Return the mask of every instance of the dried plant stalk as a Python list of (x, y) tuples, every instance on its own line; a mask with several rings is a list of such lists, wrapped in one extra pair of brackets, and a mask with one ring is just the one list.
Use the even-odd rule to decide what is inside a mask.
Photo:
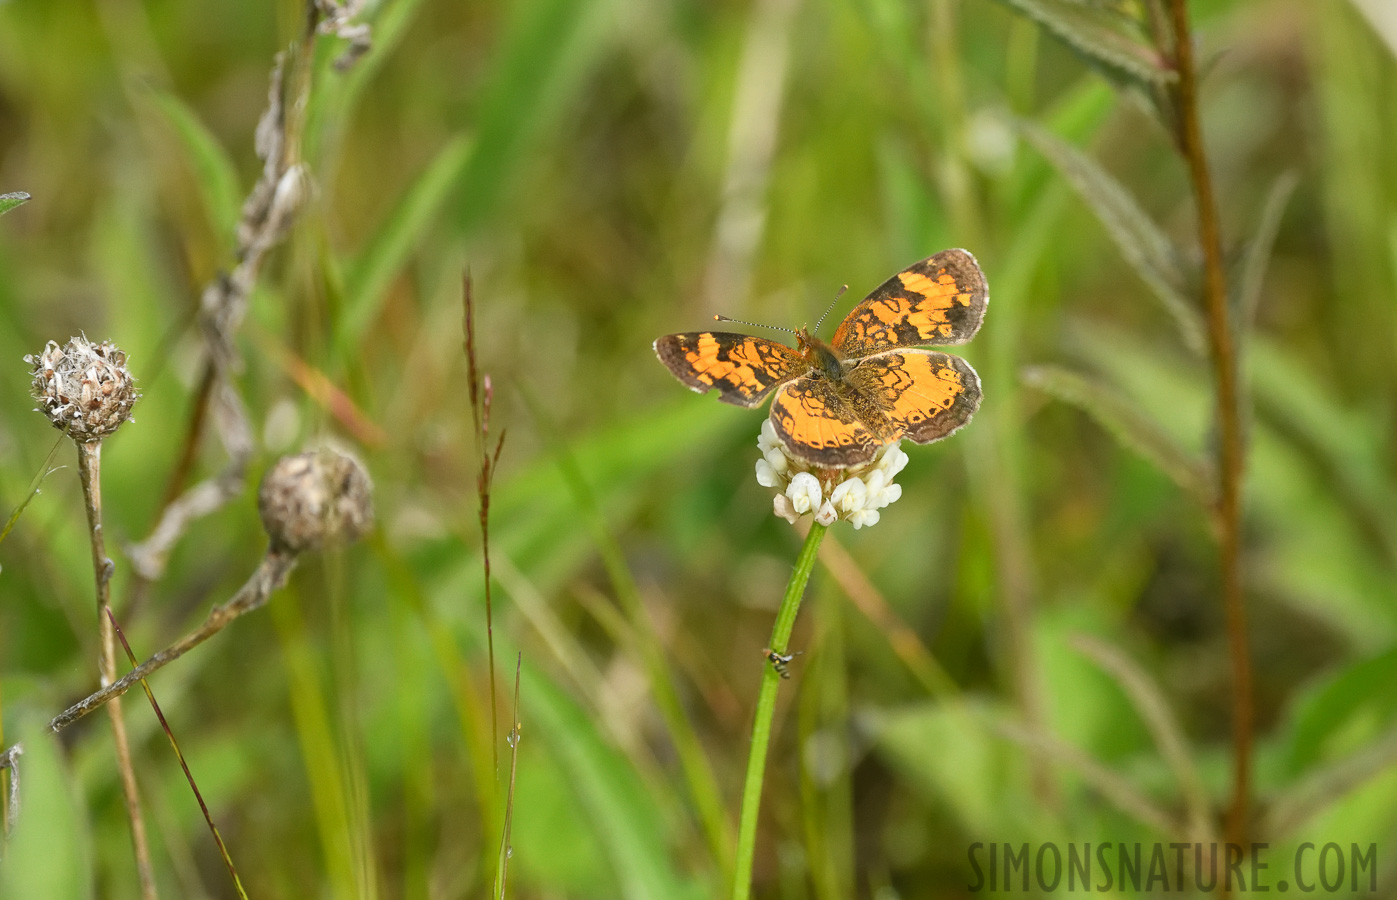
[[(100, 483), (101, 441), (77, 442), (79, 470), (87, 514), (95, 579), (99, 628), (99, 668), (103, 687), (110, 685), (116, 678), (114, 633), (110, 611), (110, 581), (115, 567), (106, 554), (102, 523), (102, 505)], [(133, 845), (143, 898), (153, 900), (158, 896), (136, 779), (131, 756), (122, 707), (118, 701), (108, 706), (124, 800), (131, 824)]]

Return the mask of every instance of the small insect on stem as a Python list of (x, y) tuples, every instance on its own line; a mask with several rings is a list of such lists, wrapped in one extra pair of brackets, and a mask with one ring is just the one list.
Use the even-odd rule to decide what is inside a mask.
[(782, 679), (788, 679), (791, 677), (788, 667), (795, 657), (801, 655), (804, 651), (799, 651), (789, 654), (783, 655), (770, 648), (764, 648), (762, 652), (772, 665), (773, 669), (779, 674)]

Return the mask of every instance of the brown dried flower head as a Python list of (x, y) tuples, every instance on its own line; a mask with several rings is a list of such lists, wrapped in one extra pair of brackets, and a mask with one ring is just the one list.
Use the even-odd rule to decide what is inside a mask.
[(274, 547), (295, 552), (317, 549), (327, 544), (349, 543), (365, 535), (373, 525), (372, 483), (362, 465), (351, 457), (330, 448), (281, 457), (265, 475), (259, 491), (259, 512)]
[(73, 440), (84, 443), (100, 441), (114, 433), (120, 425), (129, 419), (132, 406), (140, 397), (128, 368), (126, 354), (109, 342), (95, 344), (78, 335), (62, 346), (49, 341), (41, 354), (24, 356), (32, 369), (32, 394), (40, 404), (40, 409), (56, 428), (66, 432)]

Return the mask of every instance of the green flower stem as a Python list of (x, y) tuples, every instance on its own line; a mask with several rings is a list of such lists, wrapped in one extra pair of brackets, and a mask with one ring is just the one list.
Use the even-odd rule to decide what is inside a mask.
[[(756, 709), (747, 771), (743, 791), (732, 896), (734, 900), (747, 900), (750, 895), (757, 825), (766, 761), (773, 723), (777, 694), (781, 677), (772, 664), (765, 664)], [(828, 527), (813, 523), (798, 557), (775, 621), (769, 645), (770, 651), (786, 655), (789, 640), (805, 588), (815, 564), (818, 548)]]

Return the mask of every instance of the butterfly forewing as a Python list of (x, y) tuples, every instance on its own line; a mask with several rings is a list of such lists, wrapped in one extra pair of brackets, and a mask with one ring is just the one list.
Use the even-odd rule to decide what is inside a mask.
[(773, 388), (808, 371), (809, 363), (798, 351), (778, 342), (744, 334), (715, 332), (693, 332), (666, 335), (655, 342), (654, 348), (659, 358), (678, 379), (697, 392), (718, 389), (720, 401), (749, 408), (758, 405)]
[(988, 291), (984, 277), (974, 257), (966, 250), (954, 249), (941, 252), (901, 271), (872, 292), (852, 310), (838, 328), (831, 342), (832, 348), (845, 358), (854, 358), (894, 348), (922, 345), (953, 345), (966, 342), (977, 332), (984, 317), (988, 301)]

